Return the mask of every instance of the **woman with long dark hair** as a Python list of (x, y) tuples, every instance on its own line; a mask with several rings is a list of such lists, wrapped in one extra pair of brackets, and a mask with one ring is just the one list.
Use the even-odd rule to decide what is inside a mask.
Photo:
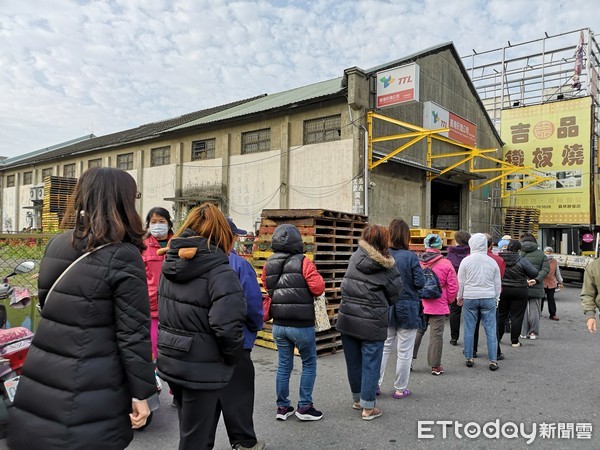
[(152, 345), (153, 357), (157, 358), (158, 318), (158, 289), (164, 258), (164, 254), (158, 254), (159, 249), (166, 247), (173, 234), (173, 225), (169, 211), (161, 207), (153, 207), (148, 212), (146, 218), (146, 225), (147, 233), (144, 241), (146, 248), (142, 253), (142, 257), (144, 262), (147, 278), (150, 303), (151, 321), (151, 328), (150, 333)]
[(387, 332), (387, 338), (384, 344), (382, 362), (380, 372), (379, 386), (382, 385), (386, 367), (389, 357), (395, 344), (397, 348), (396, 377), (395, 375), (393, 398), (402, 399), (412, 394), (408, 388), (413, 351), (417, 330), (425, 326), (423, 317), (420, 311), (420, 300), (417, 291), (425, 286), (425, 279), (417, 255), (409, 250), (410, 238), (410, 230), (408, 225), (404, 220), (397, 218), (392, 221), (389, 228), (390, 234), (390, 246), (389, 253), (394, 259), (403, 283), (403, 289), (399, 301), (390, 307), (390, 320)]
[(179, 450), (208, 448), (218, 422), (220, 411), (218, 404), (222, 390), (230, 381), (237, 361), (243, 351), (243, 336), (242, 331), (246, 316), (246, 305), (242, 288), (236, 273), (229, 264), (228, 253), (233, 249), (234, 237), (227, 220), (214, 204), (204, 203), (190, 212), (182, 226), (173, 236), (168, 247), (158, 252), (166, 253), (162, 271), (163, 275), (159, 287), (159, 307), (158, 370), (161, 378), (168, 382), (174, 397), (174, 404), (178, 410), (180, 433)]
[(40, 267), (38, 283), (42, 316), (24, 366), (10, 419), (8, 442), (11, 449), (99, 448), (120, 450), (126, 448), (134, 436), (132, 428), (141, 428), (158, 401), (153, 369), (149, 331), (150, 315), (145, 271), (141, 255), (144, 231), (141, 220), (135, 209), (136, 183), (127, 172), (113, 168), (92, 168), (82, 174), (76, 186), (73, 205), (65, 221), (75, 219), (75, 229), (57, 236), (48, 243)]
[(384, 344), (387, 337), (389, 307), (397, 302), (402, 290), (402, 281), (394, 259), (389, 253), (389, 231), (385, 227), (378, 225), (369, 225), (363, 230), (362, 237), (359, 241), (359, 248), (352, 254), (347, 271), (342, 281), (341, 290), (342, 297), (336, 327), (341, 334), (348, 375), (353, 401), (352, 409), (362, 410), (362, 419), (369, 421), (381, 416), (382, 412), (376, 405), (376, 397)]

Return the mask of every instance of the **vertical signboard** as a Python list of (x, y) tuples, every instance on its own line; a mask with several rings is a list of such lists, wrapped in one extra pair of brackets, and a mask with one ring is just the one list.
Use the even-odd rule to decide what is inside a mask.
[(423, 127), (429, 129), (449, 128), (449, 132), (439, 133), (442, 135), (461, 143), (472, 146), (476, 145), (477, 128), (475, 124), (447, 110), (433, 102), (424, 102)]
[(415, 63), (382, 71), (377, 73), (377, 107), (382, 108), (412, 101), (418, 101), (419, 97), (419, 66)]
[[(591, 97), (585, 97), (577, 99), (550, 103), (541, 105), (503, 110), (501, 117), (501, 137), (506, 144), (503, 150), (504, 160), (515, 165), (528, 166), (537, 170), (539, 175), (548, 175), (556, 178), (516, 193), (516, 206), (536, 208), (541, 210), (540, 223), (547, 224), (589, 224), (591, 220), (590, 207), (591, 152), (590, 148), (591, 132)], [(523, 188), (523, 179), (526, 175), (514, 174), (509, 176), (510, 181), (506, 187), (508, 191)], [(510, 198), (504, 198), (504, 206), (513, 205)]]

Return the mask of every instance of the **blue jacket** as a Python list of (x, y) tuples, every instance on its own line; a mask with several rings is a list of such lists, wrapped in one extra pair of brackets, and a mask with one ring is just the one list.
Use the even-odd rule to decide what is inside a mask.
[(246, 299), (247, 307), (247, 314), (243, 329), (244, 339), (244, 349), (252, 349), (256, 338), (257, 331), (263, 328), (262, 294), (257, 280), (257, 276), (255, 271), (251, 264), (232, 250), (229, 255), (229, 263), (238, 276)]
[(423, 317), (420, 313), (420, 300), (417, 290), (422, 288), (425, 283), (425, 279), (418, 258), (412, 251), (399, 249), (390, 248), (389, 252), (396, 262), (396, 266), (400, 274), (404, 287), (401, 293), (399, 301), (390, 307), (390, 326), (406, 329), (415, 329), (424, 328)]

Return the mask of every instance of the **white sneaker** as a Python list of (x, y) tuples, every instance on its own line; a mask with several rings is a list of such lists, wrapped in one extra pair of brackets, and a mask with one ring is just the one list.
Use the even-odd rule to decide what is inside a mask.
[(530, 337), (525, 335), (520, 335), (520, 338), (523, 339), (527, 339)]
[(535, 333), (531, 333), (529, 336), (529, 339), (533, 340), (537, 339), (537, 335)]

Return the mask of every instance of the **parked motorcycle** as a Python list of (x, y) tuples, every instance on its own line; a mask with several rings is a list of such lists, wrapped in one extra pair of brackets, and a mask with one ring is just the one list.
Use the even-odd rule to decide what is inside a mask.
[(0, 288), (0, 389), (2, 396), (0, 400), (0, 439), (5, 438), (8, 418), (7, 408), (11, 406), (16, 392), (22, 368), (34, 334), (26, 327), (13, 327), (6, 329), (7, 317), (5, 303), (7, 299), (10, 307), (17, 309), (23, 309), (31, 304), (31, 296), (26, 288), (13, 287), (9, 283), (9, 278), (16, 275), (30, 272), (35, 267), (35, 263), (31, 261), (25, 261), (16, 266), (12, 272), (4, 278)]

